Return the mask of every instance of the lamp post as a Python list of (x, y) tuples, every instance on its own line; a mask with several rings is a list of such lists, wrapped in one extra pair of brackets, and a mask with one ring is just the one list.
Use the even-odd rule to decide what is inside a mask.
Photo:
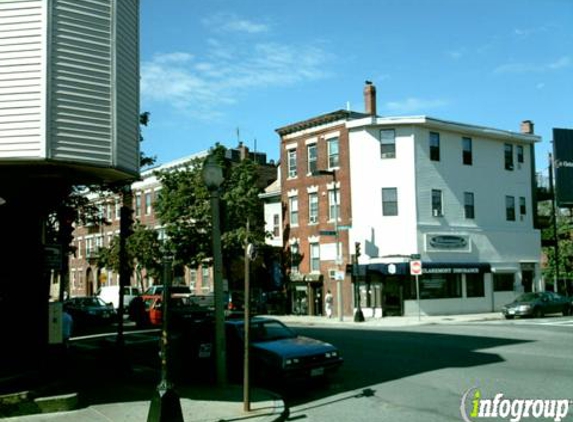
[(170, 343), (169, 334), (170, 319), (169, 304), (171, 296), (172, 270), (173, 256), (164, 256), (163, 261), (163, 274), (162, 317), (161, 346), (161, 379), (157, 389), (157, 394), (153, 396), (147, 419), (148, 422), (183, 422), (182, 410), (179, 397), (173, 386), (169, 378)]
[(216, 160), (215, 155), (209, 155), (203, 164), (202, 175), (205, 184), (210, 193), (211, 210), (212, 218), (212, 237), (213, 259), (214, 283), (215, 317), (215, 348), (216, 370), (217, 383), (221, 388), (226, 384), (227, 378), (224, 305), (222, 270), (222, 257), (220, 223), (220, 198), (219, 189), (224, 180), (223, 174), (223, 170)]
[(312, 173), (315, 175), (328, 175), (333, 177), (333, 196), (334, 208), (333, 212), (334, 224), (334, 232), (336, 248), (336, 270), (337, 292), (337, 309), (339, 321), (343, 321), (343, 308), (342, 285), (343, 278), (340, 277), (340, 266), (342, 262), (342, 259), (340, 255), (339, 230), (338, 220), (339, 216), (338, 209), (339, 205), (337, 187), (336, 170), (318, 170)]

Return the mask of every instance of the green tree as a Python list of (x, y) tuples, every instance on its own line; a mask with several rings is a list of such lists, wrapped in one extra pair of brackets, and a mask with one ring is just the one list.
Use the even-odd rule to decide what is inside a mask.
[[(210, 195), (202, 179), (202, 168), (205, 158), (197, 158), (188, 163), (183, 169), (169, 170), (157, 173), (162, 185), (155, 209), (160, 220), (165, 225), (167, 238), (174, 253), (176, 263), (194, 268), (212, 256)], [(249, 241), (259, 247), (263, 245), (265, 240), (263, 206), (262, 202), (258, 196), (260, 190), (257, 186), (258, 174), (258, 165), (247, 158), (239, 163), (233, 163), (225, 158), (225, 148), (217, 144), (212, 150), (223, 170), (224, 180), (220, 192), (222, 203), (221, 212), (222, 234), (221, 239), (225, 271), (229, 277), (231, 261), (236, 258), (242, 258), (246, 240), (246, 221), (250, 222)]]
[[(136, 224), (132, 233), (127, 240), (126, 247), (130, 269), (135, 271), (140, 286), (143, 290), (143, 270), (149, 277), (158, 278), (160, 274), (161, 264), (161, 244), (156, 231), (141, 224)], [(107, 268), (116, 272), (120, 272), (119, 245), (120, 240), (119, 236), (115, 236), (112, 240), (109, 247), (103, 247), (99, 249), (98, 260), (98, 266)]]
[[(570, 210), (560, 209), (556, 209), (556, 217), (557, 236), (559, 260), (559, 279), (573, 279), (573, 218)], [(547, 259), (547, 264), (543, 270), (543, 275), (546, 280), (551, 282), (555, 279), (557, 267), (556, 262), (555, 246), (543, 246), (543, 252)], [(555, 238), (553, 224), (550, 225), (542, 230), (542, 240), (552, 242)], [(543, 216), (548, 216), (553, 223), (551, 213), (550, 202), (540, 204), (539, 214)]]

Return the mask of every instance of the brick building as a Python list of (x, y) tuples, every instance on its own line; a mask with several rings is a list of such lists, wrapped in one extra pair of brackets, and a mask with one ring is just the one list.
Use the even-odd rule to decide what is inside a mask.
[[(289, 291), (293, 312), (321, 314), (325, 292), (330, 289), (335, 299), (334, 311), (350, 317), (359, 305), (367, 315), (410, 314), (419, 312), (429, 314), (495, 311), (518, 292), (540, 289), (540, 234), (536, 228), (535, 167), (534, 144), (541, 139), (533, 134), (533, 122), (523, 121), (520, 133), (442, 120), (424, 116), (379, 117), (376, 113), (376, 89), (370, 82), (364, 87), (365, 113), (340, 110), (279, 128), (281, 157), (280, 176), (280, 206), (271, 203), (272, 192), (267, 192), (267, 219), (280, 212), (282, 247), (290, 260)], [(423, 265), (418, 303), (414, 277), (410, 277), (409, 262), (412, 256), (419, 257)], [(354, 283), (346, 269), (357, 249), (361, 251)]]
[[(98, 249), (109, 246), (113, 238), (119, 235), (119, 231), (121, 199), (116, 195), (103, 198), (93, 196), (93, 201), (98, 206), (101, 223), (75, 227), (73, 247), (77, 248), (69, 263), (70, 273), (70, 296), (79, 296), (96, 294), (99, 288), (104, 285), (119, 285), (119, 274), (109, 269), (97, 267)], [(134, 220), (157, 231), (160, 239), (164, 236), (162, 225), (155, 213), (154, 205), (161, 189), (161, 184), (156, 175), (156, 171), (176, 170), (194, 159), (208, 156), (208, 151), (203, 151), (142, 172), (140, 180), (132, 184), (133, 201), (132, 206)], [(238, 162), (248, 157), (259, 164), (261, 173), (260, 179), (261, 189), (276, 179), (276, 167), (273, 162), (267, 162), (266, 153), (251, 152), (241, 142), (238, 147), (226, 151), (227, 160)], [(175, 283), (189, 285), (194, 294), (207, 294), (213, 292), (213, 277), (212, 268), (208, 265), (197, 268), (185, 268), (183, 274), (176, 276)], [(141, 280), (137, 270), (131, 279), (131, 284), (144, 289), (157, 282), (143, 272)], [(59, 284), (52, 284), (52, 297), (58, 297)]]

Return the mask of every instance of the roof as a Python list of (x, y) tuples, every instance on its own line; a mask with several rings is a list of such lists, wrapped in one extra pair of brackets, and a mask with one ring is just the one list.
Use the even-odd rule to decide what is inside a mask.
[(371, 116), (370, 114), (357, 112), (346, 110), (338, 110), (336, 111), (321, 115), (302, 121), (295, 123), (276, 129), (277, 133), (282, 136), (287, 135), (291, 133), (321, 125), (327, 124), (341, 120), (359, 119)]

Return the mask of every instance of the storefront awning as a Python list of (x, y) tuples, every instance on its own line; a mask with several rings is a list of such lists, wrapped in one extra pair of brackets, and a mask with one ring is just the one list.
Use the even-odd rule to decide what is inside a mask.
[(290, 276), (290, 280), (291, 282), (314, 283), (319, 283), (323, 281), (323, 275), (319, 273), (291, 273)]
[[(491, 272), (491, 265), (488, 263), (458, 263), (436, 262), (422, 262), (422, 274), (482, 274)], [(409, 263), (402, 262), (398, 263), (377, 263), (373, 264), (359, 265), (358, 276), (365, 276), (367, 272), (377, 272), (384, 275), (410, 275), (410, 270)]]

